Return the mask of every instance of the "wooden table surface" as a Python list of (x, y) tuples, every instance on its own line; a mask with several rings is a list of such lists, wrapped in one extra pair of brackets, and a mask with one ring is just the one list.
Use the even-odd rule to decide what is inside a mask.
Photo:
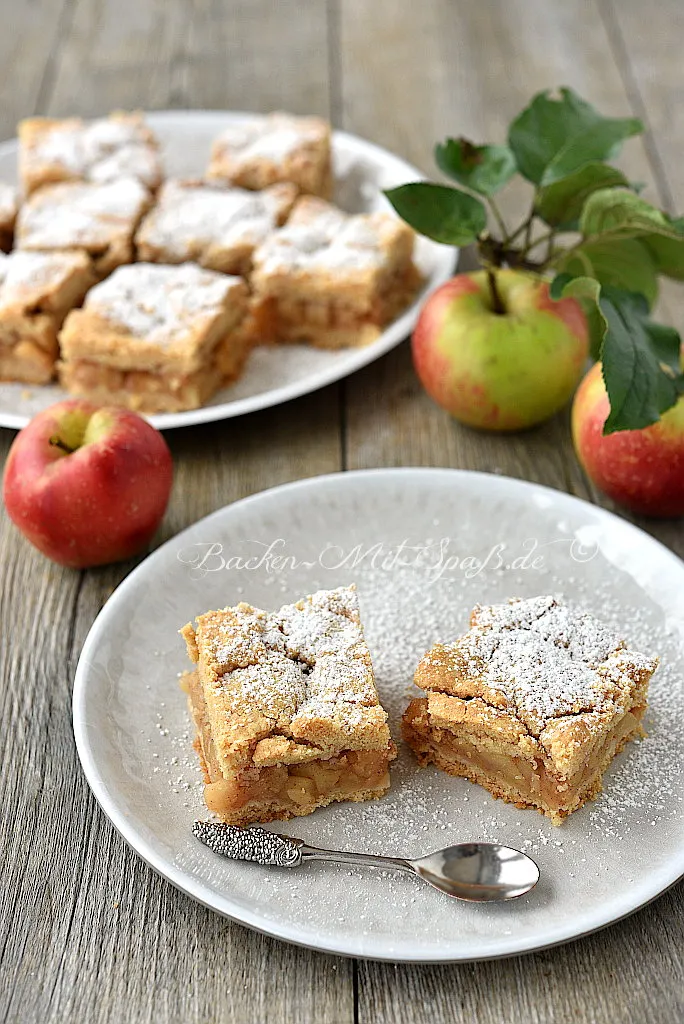
[[(205, 910), (155, 875), (116, 835), (88, 790), (77, 760), (70, 721), (71, 686), (78, 654), (95, 614), (132, 564), (79, 573), (52, 566), (25, 543), (3, 514), (0, 530), (2, 789), (0, 923), (0, 1013), (11, 1022), (178, 1022), (381, 1024), (623, 1022), (674, 1024), (683, 1020), (684, 885), (679, 884), (641, 912), (593, 936), (555, 949), (504, 961), (446, 966), (395, 966), (320, 955), (263, 937)], [(509, 120), (539, 88), (568, 83), (608, 114), (640, 116), (648, 127), (644, 139), (627, 144), (624, 165), (632, 176), (652, 183), (649, 194), (677, 213), (684, 207), (684, 82), (681, 53), (684, 14), (679, 0), (335, 0), (66, 0), (0, 0), (0, 136), (12, 137), (16, 120), (31, 113), (96, 115), (117, 108), (287, 109), (330, 116), (334, 124), (387, 146), (430, 173), (432, 142), (448, 134), (464, 134), (482, 142), (502, 139)], [(167, 434), (178, 474), (159, 542), (208, 513), (265, 486), (326, 472), (399, 465), (449, 466), (500, 472), (549, 485), (604, 504), (577, 467), (569, 441), (567, 415), (520, 437), (487, 436), (463, 429), (431, 403), (416, 383), (407, 344), (340, 384), (267, 412)], [(639, 524), (683, 555), (682, 523)], [(684, 328), (684, 304), (671, 287), (662, 298), (662, 316)], [(521, 211), (521, 194), (512, 190), (507, 213)], [(14, 435), (0, 430), (3, 459)]]

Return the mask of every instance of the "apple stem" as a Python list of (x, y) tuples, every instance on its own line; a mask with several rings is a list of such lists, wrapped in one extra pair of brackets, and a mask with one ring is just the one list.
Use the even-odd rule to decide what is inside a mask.
[(493, 311), (497, 314), (503, 315), (506, 312), (505, 307), (498, 290), (495, 273), (492, 267), (487, 267), (486, 269), (492, 303)]
[(72, 454), (75, 450), (67, 445), (58, 435), (53, 435), (49, 440), (50, 445), (58, 448), (67, 454)]

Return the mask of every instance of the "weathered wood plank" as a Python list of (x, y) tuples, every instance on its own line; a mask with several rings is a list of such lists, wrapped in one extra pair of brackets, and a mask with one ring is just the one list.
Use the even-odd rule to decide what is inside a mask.
[[(252, 933), (201, 908), (157, 877), (123, 844), (94, 803), (78, 766), (71, 732), (69, 692), (79, 650), (98, 609), (131, 565), (126, 564), (80, 575), (52, 568), (22, 541), (4, 518), (0, 524), (4, 622), (12, 621), (22, 641), (1, 649), (3, 723), (9, 730), (3, 745), (3, 842), (0, 854), (7, 882), (0, 895), (0, 942), (4, 947), (0, 1016), (8, 1021), (169, 1022), (217, 1021), (346, 1024), (353, 1019), (352, 964), (346, 961), (311, 954)], [(325, 9), (309, 2), (305, 30), (293, 31), (299, 4), (247, 3), (174, 2), (81, 0), (73, 9), (49, 68), (31, 49), (45, 25), (27, 28), (24, 48), (31, 71), (17, 96), (17, 116), (33, 108), (41, 79), (47, 83), (43, 112), (94, 114), (116, 107), (204, 106), (286, 107), (327, 112), (327, 31)], [(340, 468), (338, 388), (333, 387), (313, 397), (236, 421), (168, 434), (176, 465), (175, 489), (159, 538), (164, 540), (201, 516), (241, 496), (292, 479)], [(3, 456), (12, 435), (1, 434)]]
[(15, 124), (19, 118), (40, 111), (45, 93), (50, 89), (54, 67), (52, 56), (68, 26), (70, 15), (68, 0), (35, 0), (29, 3), (4, 3), (2, 10), (2, 30), (0, 34), (0, 138), (4, 139), (15, 135)]
[[(346, 0), (339, 8), (341, 86), (339, 106), (341, 126), (380, 141), (433, 174), (431, 152), (434, 141), (448, 134), (463, 134), (479, 142), (502, 139), (508, 122), (536, 90), (567, 82), (607, 113), (625, 114), (633, 105), (619, 73), (598, 7), (583, 0), (557, 5), (516, 1), (455, 5), (444, 0), (422, 5), (394, 0), (377, 0), (371, 7), (360, 0)], [(680, 885), (634, 918), (573, 945), (519, 959), (446, 968), (359, 965), (359, 1021), (363, 1024), (410, 1019), (413, 1024), (451, 1022), (595, 1022), (663, 1020), (674, 1023), (681, 1015), (679, 987), (684, 890)], [(582, 475), (572, 454), (566, 414), (533, 432), (513, 437), (480, 434), (455, 424), (425, 397), (412, 371), (406, 346), (353, 377), (346, 385), (346, 458), (349, 468), (379, 465), (443, 465), (507, 472), (599, 500)], [(636, 141), (627, 147), (622, 163), (633, 176), (652, 181), (652, 151)], [(521, 216), (530, 200), (513, 188), (502, 203), (506, 217)], [(681, 533), (681, 526), (642, 523), (671, 545)], [(636, 974), (626, 994), (623, 977), (613, 967), (627, 957)]]

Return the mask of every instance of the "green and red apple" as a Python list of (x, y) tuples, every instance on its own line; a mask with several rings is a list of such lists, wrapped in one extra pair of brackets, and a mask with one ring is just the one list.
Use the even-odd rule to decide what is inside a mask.
[(469, 426), (496, 431), (514, 431), (530, 427), (549, 418), (569, 401), (580, 379), (588, 354), (588, 328), (582, 308), (575, 298), (551, 299), (547, 282), (532, 274), (506, 269), (494, 271), (500, 309), (496, 310), (487, 271), (457, 275), (435, 291), (423, 307), (412, 338), (413, 363), (423, 385), (430, 396), (453, 416)]
[(2, 494), (10, 518), (32, 544), (53, 561), (72, 568), (83, 568), (127, 559), (146, 547), (158, 527), (167, 505), (172, 483), (172, 459), (164, 438), (149, 422), (131, 411), (116, 407), (98, 407), (81, 399), (61, 402), (39, 413), (15, 438), (6, 461)]
[(610, 411), (609, 401), (599, 364), (595, 364), (578, 387), (573, 405), (572, 416), (573, 439), (578, 459), (589, 477), (601, 491), (620, 504), (639, 514), (664, 518), (684, 515), (684, 396), (674, 406), (665, 412), (657, 423), (643, 429), (620, 431), (604, 436), (602, 430)]

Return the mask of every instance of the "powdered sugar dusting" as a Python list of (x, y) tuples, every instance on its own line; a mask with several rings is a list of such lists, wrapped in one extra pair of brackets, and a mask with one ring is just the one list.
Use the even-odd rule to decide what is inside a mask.
[(140, 116), (134, 115), (115, 115), (108, 118), (85, 123), (77, 119), (69, 119), (49, 125), (32, 135), (30, 144), (25, 154), (26, 167), (37, 177), (44, 168), (54, 173), (55, 167), (61, 168), (65, 176), (100, 183), (110, 182), (122, 177), (132, 177), (153, 188), (162, 176), (157, 148), (150, 131)]
[(395, 217), (383, 213), (348, 215), (319, 203), (320, 211), (307, 218), (298, 217), (296, 207), (291, 221), (268, 238), (256, 251), (254, 257), (255, 270), (262, 276), (284, 272), (305, 272), (311, 270), (333, 271), (339, 269), (364, 275), (371, 269), (381, 267), (387, 261), (387, 248), (402, 229)]
[(224, 251), (236, 246), (255, 246), (262, 242), (275, 227), (287, 202), (290, 186), (278, 186), (258, 192), (171, 180), (166, 182), (162, 188), (156, 205), (143, 222), (137, 236), (138, 245), (146, 243), (158, 247), (174, 258), (191, 258), (198, 248), (213, 245)]
[(88, 260), (83, 254), (73, 253), (58, 253), (26, 252), (16, 250), (9, 254), (0, 253), (0, 311), (20, 311), (34, 308), (40, 305), (50, 293), (59, 288), (69, 279), (74, 272), (86, 270), (88, 266)]
[(219, 314), (234, 290), (243, 291), (243, 284), (240, 278), (223, 275), (202, 269), (195, 264), (183, 264), (176, 266), (138, 263), (117, 268), (112, 275), (92, 289), (87, 296), (83, 307), (108, 321), (114, 327), (126, 330), (134, 341), (136, 337), (162, 346), (174, 343), (199, 331)]
[(474, 627), (459, 640), (445, 645), (445, 650), (453, 654), (463, 678), (479, 682), (504, 695), (533, 733), (538, 736), (551, 718), (583, 712), (628, 709), (640, 670), (653, 671), (657, 662), (635, 652), (626, 651), (624, 640), (592, 616), (566, 607), (549, 595), (476, 609), (473, 615)]
[(64, 183), (43, 188), (33, 194), (21, 208), (17, 224), (17, 241), (20, 248), (42, 249), (81, 247), (92, 250), (104, 249), (121, 237), (130, 238), (148, 201), (148, 192), (135, 178), (122, 178), (106, 184)]
[(214, 145), (214, 159), (225, 157), (235, 169), (257, 160), (264, 160), (274, 163), (282, 162), (302, 147), (320, 143), (327, 136), (327, 126), (321, 119), (306, 117), (295, 117), (277, 113), (254, 119), (227, 129), (218, 136)]
[(309, 597), (273, 612), (265, 612), (245, 604), (229, 610), (222, 621), (219, 613), (212, 613), (211, 629), (200, 625), (201, 643), (224, 670), (218, 689), (227, 696), (233, 709), (257, 710), (286, 731), (290, 725), (314, 719), (331, 720), (340, 728), (350, 731), (364, 722), (364, 707), (377, 706), (377, 699), (370, 659), (363, 635), (355, 590), (350, 587), (317, 592)]

